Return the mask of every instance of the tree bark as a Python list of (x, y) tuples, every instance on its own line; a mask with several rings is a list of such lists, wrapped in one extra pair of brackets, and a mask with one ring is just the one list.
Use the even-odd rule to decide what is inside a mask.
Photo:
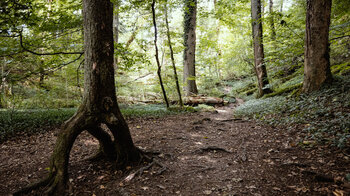
[[(68, 177), (68, 171), (69, 155), (74, 142), (77, 137), (83, 130), (87, 130), (91, 134), (99, 140), (102, 153), (110, 159), (117, 161), (118, 166), (122, 167), (131, 162), (138, 162), (141, 158), (141, 153), (134, 145), (127, 124), (122, 115), (119, 109), (116, 96), (114, 77), (114, 69), (113, 64), (114, 56), (112, 20), (113, 20), (113, 12), (112, 5), (109, 0), (83, 0), (84, 30), (85, 61), (84, 68), (84, 95), (83, 102), (74, 116), (70, 119), (62, 126), (61, 131), (57, 139), (53, 154), (51, 156), (49, 176), (44, 180), (29, 186), (13, 194), (18, 195), (25, 193), (42, 186), (48, 187), (46, 195), (63, 195), (65, 190)], [(113, 139), (105, 132), (102, 129), (98, 128), (101, 124), (105, 124), (113, 135)]]
[(258, 82), (258, 97), (260, 97), (271, 92), (272, 92), (269, 87), (266, 86), (270, 83), (268, 81), (266, 68), (264, 60), (264, 53), (262, 33), (262, 26), (261, 9), (261, 5), (260, 0), (251, 0), (251, 5), (252, 27), (253, 40), (254, 48), (255, 71), (257, 76)]
[(271, 39), (274, 40), (276, 39), (276, 33), (274, 23), (274, 17), (273, 4), (273, 0), (269, 0), (269, 10), (270, 18), (269, 16), (271, 31)]
[(283, 5), (284, 1), (282, 0), (281, 0), (280, 7), (280, 11), (282, 14), (283, 10)]
[(159, 80), (163, 95), (164, 100), (166, 104), (166, 107), (169, 108), (169, 104), (166, 93), (162, 80), (161, 73), (161, 66), (159, 60), (159, 54), (157, 44), (157, 27), (156, 23), (155, 8), (155, 0), (153, 0), (151, 7), (152, 7), (152, 14), (153, 24), (155, 32), (154, 36), (155, 36), (154, 42), (155, 48), (156, 55), (155, 53), (156, 62), (158, 67), (157, 73)]
[(180, 107), (183, 107), (183, 101), (182, 99), (180, 87), (177, 72), (175, 62), (171, 39), (170, 32), (168, 17), (167, 2), (165, 4), (165, 20), (167, 31), (167, 35), (169, 47), (171, 60), (174, 73), (174, 78), (176, 83), (176, 87), (179, 99), (179, 103)]
[[(115, 12), (113, 15), (113, 30), (114, 44), (117, 45), (119, 40), (119, 4), (120, 4), (119, 0), (116, 0), (116, 2), (114, 6)], [(118, 66), (118, 58), (116, 55), (114, 58), (114, 65), (116, 69)]]
[(184, 80), (184, 84), (186, 96), (190, 96), (193, 95), (198, 94), (197, 85), (196, 87), (195, 68), (195, 59), (196, 37), (196, 22), (197, 4), (197, 0), (185, 0), (184, 27), (184, 47), (185, 45), (184, 54), (184, 69), (183, 74)]
[(332, 0), (308, 0), (307, 3), (306, 29), (305, 38), (305, 52), (304, 71), (303, 92), (308, 93), (317, 90), (319, 90), (324, 83), (328, 83), (332, 81), (332, 76), (330, 68), (329, 51), (329, 32), (331, 9)]

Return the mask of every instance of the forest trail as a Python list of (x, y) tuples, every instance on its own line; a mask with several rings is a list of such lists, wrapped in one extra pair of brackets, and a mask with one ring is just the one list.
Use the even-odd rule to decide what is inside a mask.
[[(85, 160), (98, 149), (98, 142), (85, 133), (79, 136), (74, 146), (71, 154), (69, 188), (72, 195), (197, 195), (330, 195), (338, 193), (345, 195), (349, 192), (349, 184), (342, 184), (340, 178), (349, 172), (350, 156), (339, 151), (335, 152), (329, 147), (308, 148), (307, 146), (301, 147), (295, 144), (299, 141), (295, 133), (300, 130), (296, 127), (288, 131), (284, 129), (268, 126), (260, 125), (255, 122), (232, 118), (232, 111), (236, 105), (232, 104), (227, 106), (216, 108), (216, 112), (204, 112), (154, 118), (137, 118), (128, 120), (132, 135), (136, 145), (145, 151), (158, 152), (153, 156), (161, 165), (145, 163), (136, 167), (128, 167), (127, 172), (115, 171), (110, 163), (106, 162), (91, 163)], [(6, 195), (24, 186), (41, 178), (47, 173), (48, 159), (56, 139), (57, 130), (45, 133), (21, 138), (14, 141), (8, 141), (0, 145), (0, 195)], [(142, 168), (142, 175), (136, 172)]]

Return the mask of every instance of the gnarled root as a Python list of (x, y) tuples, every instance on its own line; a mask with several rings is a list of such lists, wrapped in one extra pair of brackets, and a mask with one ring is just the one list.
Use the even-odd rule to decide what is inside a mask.
[[(128, 127), (123, 118), (119, 116), (118, 121), (111, 120), (109, 121), (101, 120), (101, 118), (98, 114), (92, 115), (91, 112), (86, 112), (82, 109), (77, 112), (62, 128), (62, 130), (57, 139), (54, 151), (51, 157), (50, 168), (50, 173), (48, 177), (41, 181), (24, 188), (13, 194), (16, 195), (22, 195), (44, 186), (46, 190), (45, 195), (64, 195), (68, 178), (68, 165), (70, 152), (74, 142), (79, 134), (84, 130), (86, 130), (93, 136), (98, 139), (100, 146), (98, 158), (106, 158), (111, 161), (116, 161), (117, 167), (122, 169), (129, 165), (134, 163), (138, 164), (142, 160), (146, 160), (146, 159), (141, 150), (134, 146)], [(105, 130), (100, 127), (100, 123), (105, 123), (113, 135), (113, 139)]]

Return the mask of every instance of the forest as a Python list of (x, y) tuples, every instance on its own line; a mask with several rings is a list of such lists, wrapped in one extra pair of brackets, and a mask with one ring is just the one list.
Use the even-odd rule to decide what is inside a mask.
[(117, 0), (1, 0), (0, 6), (0, 195), (194, 195), (330, 195), (341, 196), (350, 195), (350, 4), (348, 0)]

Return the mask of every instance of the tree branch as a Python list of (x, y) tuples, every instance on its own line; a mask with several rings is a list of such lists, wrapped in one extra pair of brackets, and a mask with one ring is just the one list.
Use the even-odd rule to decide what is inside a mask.
[(350, 37), (350, 35), (345, 35), (343, 36), (337, 37), (330, 39), (331, 41), (334, 40), (343, 38), (348, 37)]
[(66, 55), (67, 54), (79, 54), (81, 55), (85, 52), (61, 52), (45, 53), (38, 53), (34, 51), (30, 50), (23, 45), (23, 36), (21, 31), (19, 35), (20, 39), (20, 45), (23, 49), (23, 50), (33, 54), (36, 55), (42, 55), (40, 56), (47, 55), (57, 55), (62, 54)]

